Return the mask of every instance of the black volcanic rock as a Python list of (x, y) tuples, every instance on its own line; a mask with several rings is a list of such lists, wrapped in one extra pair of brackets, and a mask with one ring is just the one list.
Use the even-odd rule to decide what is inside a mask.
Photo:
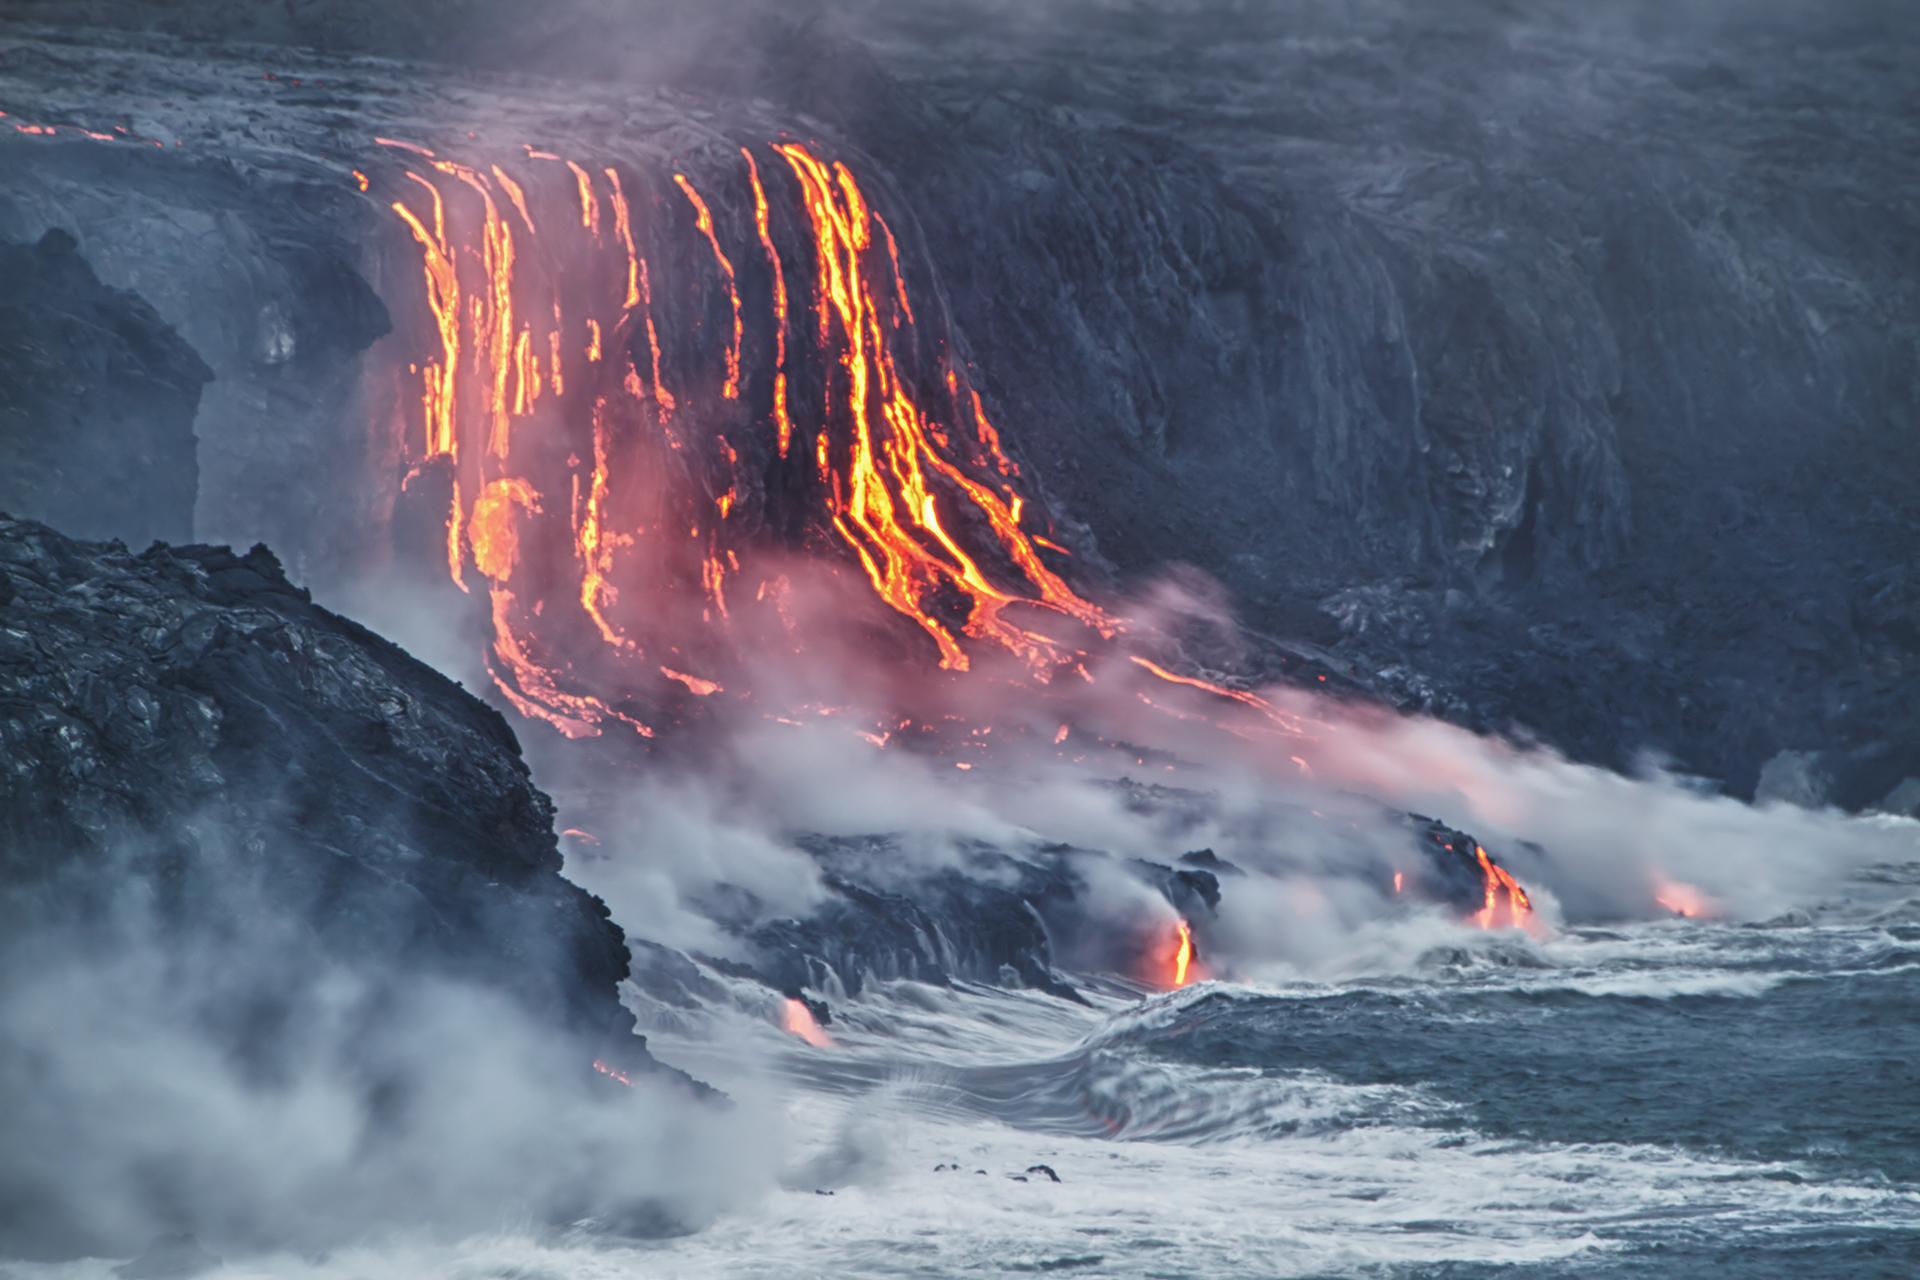
[(138, 295), (102, 285), (68, 233), (54, 228), (32, 246), (0, 243), (0, 508), (30, 518), (56, 520), (82, 537), (119, 537), (139, 546), (157, 538), (184, 541), (191, 538), (198, 472), (194, 423), (203, 385), (214, 377), (203, 361)]
[(1053, 971), (1058, 923), (1046, 917), (1050, 906), (1074, 909), (1077, 882), (1066, 865), (1018, 859), (985, 847), (972, 850), (965, 867), (922, 871), (907, 867), (893, 873), (898, 846), (892, 837), (811, 837), (799, 842), (822, 866), (830, 898), (806, 918), (765, 920), (744, 933), (756, 964), (746, 973), (785, 993), (837, 987), (856, 996), (869, 980), (911, 979), (945, 985), (955, 979), (1035, 989), (1078, 1002), (1085, 1000)]
[(0, 926), (13, 939), (56, 924), (112, 931), (114, 904), (132, 881), (144, 884), (163, 926), (185, 939), (220, 930), (238, 895), (252, 908), (281, 915), (319, 954), (373, 973), (451, 977), (507, 991), (537, 1023), (581, 1038), (588, 1058), (603, 1046), (631, 1071), (650, 1062), (614, 989), (628, 973), (628, 953), (602, 902), (563, 879), (550, 802), (534, 785), (502, 716), (393, 645), (309, 602), (263, 546), (241, 557), (222, 547), (157, 547), (133, 556), (120, 545), (74, 542), (39, 524), (0, 519)]
[[(1203, 950), (1223, 900), (1248, 879), (1248, 872), (1206, 849), (1184, 854), (1174, 866), (1056, 843), (1010, 852), (976, 840), (963, 844), (950, 864), (927, 865), (906, 852), (898, 835), (838, 836), (804, 835), (795, 840), (821, 867), (825, 898), (807, 916), (754, 919), (759, 904), (738, 889), (706, 905), (711, 917), (741, 940), (745, 961), (698, 956), (713, 971), (752, 981), (806, 1004), (818, 1023), (831, 1023), (830, 1006), (807, 992), (856, 997), (873, 981), (910, 980), (941, 986), (962, 982), (1042, 991), (1063, 999), (1086, 1002), (1065, 974), (1141, 978), (1144, 959), (1167, 942), (1163, 918), (1121, 906), (1124, 897), (1095, 891), (1096, 881), (1130, 880), (1147, 887), (1190, 924)], [(1466, 918), (1486, 904), (1487, 882), (1475, 837), (1419, 814), (1383, 813), (1410, 835), (1410, 850), (1420, 857), (1407, 888), (1416, 901), (1437, 903)], [(634, 983), (665, 1008), (688, 1010), (725, 995), (686, 955), (651, 943), (639, 943)], [(1206, 804), (1207, 796), (1124, 781), (1116, 785), (1145, 813)], [(1348, 870), (1380, 893), (1400, 892), (1392, 867), (1371, 857)]]
[(214, 1250), (328, 1247), (377, 1223), (464, 1223), (470, 1231), (507, 1215), (563, 1222), (626, 1212), (695, 1213), (630, 1171), (634, 1153), (614, 1151), (637, 1111), (716, 1096), (650, 1056), (618, 994), (630, 956), (603, 903), (563, 878), (550, 800), (534, 786), (507, 722), (456, 684), (292, 587), (269, 551), (76, 542), (36, 523), (0, 518), (0, 1098), (0, 1258), (129, 1257), (156, 1234), (194, 1233)]

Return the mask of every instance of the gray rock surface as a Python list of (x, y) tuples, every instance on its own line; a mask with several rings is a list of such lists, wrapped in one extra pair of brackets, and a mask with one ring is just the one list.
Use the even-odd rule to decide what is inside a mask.
[[(552, 1130), (594, 1093), (649, 1074), (684, 1098), (709, 1092), (652, 1059), (618, 996), (629, 954), (603, 903), (562, 877), (551, 803), (534, 785), (501, 715), (392, 645), (308, 602), (267, 551), (74, 542), (36, 523), (0, 518), (0, 1097), (0, 1256), (64, 1257), (134, 1252), (157, 1228), (254, 1243), (326, 1239), (388, 1217), (580, 1212), (603, 1186), (566, 1163), (591, 1166), (590, 1134)], [(434, 1106), (450, 1107), (476, 1165), (425, 1174), (407, 1144)], [(496, 1172), (502, 1154), (536, 1140), (559, 1156), (522, 1172)], [(303, 1105), (333, 1117), (321, 1142), (297, 1123)]]
[(0, 521), (0, 882), (9, 932), (17, 935), (50, 918), (98, 915), (130, 874), (149, 877), (183, 923), (225, 904), (223, 876), (243, 876), (307, 928), (327, 953), (388, 970), (456, 974), (509, 989), (536, 1017), (594, 1042), (631, 1028), (614, 991), (628, 964), (621, 935), (597, 900), (563, 879), (549, 800), (534, 787), (506, 721), (456, 685), (360, 627), (311, 604), (261, 546), (241, 558), (224, 548), (158, 546), (136, 557), (117, 544), (73, 542), (38, 524)]
[(81, 537), (118, 537), (139, 546), (156, 539), (190, 541), (198, 478), (194, 416), (211, 371), (142, 298), (100, 284), (68, 233), (55, 228), (32, 246), (0, 243), (0, 508), (30, 518), (54, 521)]

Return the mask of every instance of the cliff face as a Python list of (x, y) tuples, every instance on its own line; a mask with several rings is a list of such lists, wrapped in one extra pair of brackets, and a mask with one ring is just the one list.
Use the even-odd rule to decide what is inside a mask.
[(453, 973), (507, 989), (541, 1020), (596, 1039), (629, 1028), (613, 989), (627, 971), (622, 935), (597, 900), (563, 879), (549, 800), (534, 787), (506, 721), (456, 685), (360, 627), (310, 604), (263, 547), (241, 557), (218, 547), (155, 548), (135, 557), (117, 545), (73, 542), (36, 523), (0, 522), (0, 858), (11, 930), (27, 930), (43, 911), (87, 917), (120, 893), (117, 875), (148, 877), (166, 913), (184, 925), (223, 905), (223, 877), (238, 876), (302, 921), (327, 953), (399, 972)]
[[(34, 241), (57, 229), (104, 285), (61, 283), (78, 291), (65, 306), (83, 307), (90, 291), (138, 296), (149, 326), (164, 321), (169, 343), (188, 348), (195, 376), (178, 431), (198, 438), (197, 473), (189, 455), (185, 498), (170, 454), (151, 475), (99, 467), (96, 448), (75, 454), (74, 473), (103, 475), (58, 508), (31, 506), (24, 488), (0, 509), (40, 517), (79, 537), (121, 537), (137, 548), (151, 538), (270, 543), (304, 582), (343, 559), (378, 492), (364, 485), (370, 439), (363, 400), (362, 352), (391, 327), (385, 307), (361, 273), (353, 241), (368, 214), (311, 156), (264, 139), (248, 139), (255, 152), (242, 162), (227, 145), (214, 154), (153, 144), (174, 135), (157, 126), (161, 136), (115, 146), (67, 129), (54, 136), (6, 130), (5, 144), (51, 143), (34, 151), (15, 150), (0, 166), (0, 237)], [(86, 74), (64, 59), (30, 55), (16, 46), (0, 52), (12, 75), (89, 93)], [(0, 107), (14, 120), (36, 111), (47, 92), (15, 82)], [(149, 528), (115, 522), (122, 510), (155, 500), (167, 503), (168, 523)], [(142, 412), (160, 422), (178, 397), (166, 391), (141, 396)], [(155, 105), (187, 87), (153, 81), (128, 68)], [(54, 353), (68, 379), (101, 357), (78, 351)], [(0, 336), (0, 350), (31, 348), (9, 334)], [(80, 417), (100, 417), (101, 406), (89, 401)], [(108, 382), (133, 375), (116, 362)], [(52, 421), (36, 406), (30, 421)], [(117, 425), (138, 426), (124, 410)]]
[(138, 295), (102, 286), (66, 232), (54, 229), (33, 246), (0, 244), (0, 452), (0, 509), (59, 523), (80, 537), (120, 537), (137, 546), (156, 539), (190, 540), (198, 477), (194, 420), (203, 387), (214, 375), (187, 344)]
[(671, 1180), (628, 1176), (652, 1151), (595, 1089), (626, 1106), (652, 1105), (607, 1078), (691, 1084), (651, 1060), (617, 994), (629, 953), (601, 901), (563, 879), (549, 801), (533, 784), (505, 720), (456, 685), (290, 586), (270, 552), (75, 542), (36, 523), (0, 519), (0, 1094), (0, 1255), (49, 1257), (133, 1253), (159, 1230), (267, 1247), (323, 1244), (382, 1220), (484, 1224), (527, 1212), (566, 1221), (655, 1196), (676, 1214)]
[(1520, 728), (1582, 758), (1628, 769), (1649, 749), (1751, 795), (1764, 762), (1784, 748), (1824, 752), (1829, 800), (1868, 805), (1920, 766), (1907, 724), (1917, 697), (1908, 545), (1920, 527), (1914, 355), (1920, 322), (1910, 60), (1905, 18), (1882, 6), (1621, 6), (1601, 16), (1574, 6), (1200, 4), (1127, 9), (1064, 2), (1044, 7), (848, 5), (857, 51), (817, 31), (765, 73), (787, 101), (842, 128), (889, 168), (915, 211), (984, 378), (1054, 491), (1130, 574), (1184, 559), (1220, 576), (1253, 626), (1329, 649), (1384, 698), (1486, 730)]
[[(240, 397), (203, 416), (210, 528), (267, 536), (298, 565), (353, 563), (357, 513), (379, 509), (380, 464), (350, 397), (306, 394), (352, 367), (331, 355), (307, 374), (244, 353), (316, 350), (317, 333), (376, 334), (356, 264), (384, 214), (341, 171), (377, 153), (367, 132), (454, 139), (507, 115), (513, 138), (582, 139), (632, 155), (690, 155), (720, 134), (824, 136), (847, 152), (902, 227), (907, 273), (943, 314), (1008, 443), (1123, 577), (1194, 563), (1224, 582), (1248, 623), (1387, 701), (1627, 769), (1651, 753), (1744, 797), (1784, 750), (1810, 762), (1796, 796), (1857, 806), (1883, 802), (1920, 769), (1920, 616), (1907, 544), (1920, 532), (1920, 456), (1912, 447), (1920, 309), (1911, 16), (1884, 5), (1578, 4), (1177, 4), (723, 5), (719, 17), (676, 4), (577, 0), (530, 17), (489, 0), (381, 11), (351, 2), (242, 16), (238, 5), (40, 1), (24, 16), (468, 62), (402, 70), (162, 41), (53, 32), (8, 53), (5, 108), (100, 126), (110, 69), (168, 92), (139, 129), (191, 131), (186, 150), (1, 138), (22, 160), (0, 178), (22, 232), (73, 224), (102, 272), (205, 328), (186, 332)], [(294, 287), (293, 242), (308, 243), (340, 290)], [(390, 300), (419, 289), (373, 253), (366, 277)], [(473, 80), (472, 63), (527, 70), (526, 80)]]

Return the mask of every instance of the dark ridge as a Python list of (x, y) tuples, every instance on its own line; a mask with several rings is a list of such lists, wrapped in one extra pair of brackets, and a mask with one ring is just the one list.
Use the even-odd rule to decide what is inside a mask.
[[(626, 1075), (660, 1071), (707, 1092), (651, 1058), (616, 990), (629, 971), (628, 949), (601, 901), (562, 878), (550, 800), (533, 785), (512, 731), (500, 714), (390, 643), (311, 603), (267, 549), (158, 545), (136, 556), (119, 543), (75, 542), (40, 524), (0, 517), (0, 969), (0, 983), (150, 949), (158, 966), (177, 967), (206, 1041), (268, 1087), (288, 1069), (304, 1023), (331, 1008), (323, 973), (349, 973), (360, 986), (357, 1041), (374, 1042), (412, 994), (451, 984), (503, 995), (571, 1051), (584, 1079), (597, 1059)], [(70, 1226), (0, 1161), (0, 1249), (40, 1257), (101, 1246), (69, 1235)], [(0, 1048), (0, 1073), (13, 1089), (31, 1075), (30, 1027), (12, 1026)]]
[[(870, 982), (906, 979), (945, 987), (956, 981), (1034, 990), (1085, 1003), (1066, 974), (1147, 978), (1141, 959), (1163, 943), (1151, 918), (1094, 913), (1089, 878), (1116, 873), (1144, 884), (1189, 922), (1201, 946), (1234, 879), (1247, 873), (1206, 850), (1182, 855), (1179, 867), (1057, 844), (1013, 853), (975, 841), (958, 850), (954, 864), (933, 868), (905, 853), (897, 836), (833, 837), (808, 834), (796, 841), (824, 870), (828, 900), (805, 917), (762, 918), (758, 901), (744, 891), (721, 885), (702, 909), (744, 943), (750, 958), (740, 962), (699, 955), (700, 963), (729, 976), (753, 981), (806, 1004), (818, 1022), (831, 1023), (830, 1002), (817, 997), (857, 997)], [(1485, 883), (1474, 837), (1420, 815), (1402, 815), (1425, 868), (1413, 876), (1412, 895), (1466, 913), (1484, 905)], [(684, 954), (654, 944), (639, 943), (633, 981), (666, 1007), (690, 1010), (725, 996)], [(1366, 866), (1356, 873), (1382, 893), (1393, 889), (1393, 872), (1383, 866)]]

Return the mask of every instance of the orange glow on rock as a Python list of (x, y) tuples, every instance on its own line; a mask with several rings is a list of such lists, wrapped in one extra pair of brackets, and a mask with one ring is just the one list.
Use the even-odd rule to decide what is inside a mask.
[(438, 325), (443, 361), (426, 366), (423, 403), (428, 433), (427, 456), (455, 455), (458, 443), (454, 428), (455, 392), (459, 374), (461, 349), (460, 328), (461, 292), (451, 248), (447, 241), (444, 199), (435, 185), (410, 172), (407, 176), (428, 189), (433, 199), (433, 229), (430, 233), (422, 221), (408, 206), (396, 200), (391, 207), (408, 225), (423, 248), (428, 302)]
[(783, 267), (770, 231), (770, 209), (755, 159), (749, 150), (742, 148), (742, 155), (746, 159), (755, 200), (756, 229), (772, 273), (776, 353), (774, 381), (774, 412), (779, 456), (785, 458), (789, 451), (792, 432), (792, 424), (787, 404), (787, 335), (789, 302)]
[[(700, 348), (665, 327), (699, 325), (698, 306), (656, 291), (646, 252), (688, 258), (673, 226), (635, 226), (638, 204), (617, 169), (573, 159), (552, 166), (446, 160), (409, 144), (405, 187), (420, 193), (391, 203), (420, 253), (428, 348), (402, 356), (420, 393), (399, 407), (399, 455), (417, 476), (437, 458), (453, 492), (445, 520), (448, 573), (460, 587), (468, 557), (493, 586), (494, 626), (488, 661), (505, 699), (570, 736), (593, 735), (615, 720), (652, 732), (623, 709), (659, 696), (663, 679), (697, 692), (719, 681), (673, 675), (691, 626), (707, 627), (724, 654), (739, 592), (754, 592), (753, 540), (784, 522), (793, 537), (853, 559), (881, 602), (930, 638), (945, 670), (968, 671), (974, 644), (1016, 654), (1039, 681), (1087, 656), (1081, 627), (1112, 638), (1122, 626), (1040, 561), (1037, 510), (1008, 482), (1021, 474), (963, 372), (943, 361), (931, 386), (904, 376), (895, 352), (922, 351), (896, 238), (848, 168), (796, 142), (741, 150), (766, 275), (751, 278), (770, 291), (772, 342), (746, 344), (743, 285), (697, 176), (673, 175), (728, 294), (732, 325), (712, 381), (696, 377)], [(754, 414), (767, 439), (734, 445), (743, 415), (715, 412), (751, 387), (763, 398)], [(569, 618), (626, 662), (658, 647), (645, 667), (611, 668), (568, 639)], [(789, 376), (803, 361), (815, 391), (795, 404)], [(793, 307), (817, 311), (819, 335), (791, 325)], [(790, 456), (811, 474), (757, 479)], [(751, 381), (741, 365), (750, 349), (772, 359)], [(808, 502), (805, 512), (767, 508), (777, 478), (781, 503)], [(794, 615), (782, 593), (777, 626), (794, 633)], [(1073, 635), (1039, 625), (1050, 614)], [(564, 159), (525, 147), (527, 159)], [(567, 496), (543, 509), (541, 492)], [(796, 458), (795, 435), (813, 437)], [(686, 377), (679, 398), (665, 384)]]
[(581, 211), (581, 226), (595, 235), (599, 234), (599, 205), (593, 190), (591, 175), (576, 162), (569, 160), (565, 163), (576, 179)]
[(680, 682), (696, 695), (704, 697), (723, 691), (722, 686), (717, 683), (676, 671), (663, 666), (659, 669), (662, 674), (673, 680)]
[[(615, 210), (617, 231), (626, 252), (628, 269), (626, 297), (624, 305), (628, 310), (640, 304), (641, 298), (639, 275), (641, 267), (632, 233), (630, 210), (617, 172), (609, 167), (604, 172), (612, 188), (612, 198)], [(590, 187), (583, 178), (581, 188), (583, 201), (591, 199)], [(656, 356), (656, 382), (658, 372)], [(593, 216), (597, 220), (597, 211)]]
[(475, 565), (485, 576), (499, 583), (511, 577), (519, 559), (517, 507), (536, 513), (540, 511), (539, 496), (526, 481), (514, 478), (493, 481), (477, 496), (468, 524), (468, 540), (474, 554)]
[(586, 507), (578, 528), (576, 544), (582, 570), (580, 602), (606, 642), (616, 647), (631, 647), (631, 642), (617, 632), (601, 608), (616, 597), (615, 588), (606, 581), (605, 573), (612, 567), (612, 551), (617, 546), (631, 544), (632, 538), (610, 533), (603, 526), (609, 486), (608, 435), (605, 419), (605, 401), (595, 406), (593, 429), (594, 462)]
[[(838, 318), (852, 429), (844, 473), (830, 466), (826, 438), (820, 439), (820, 469), (830, 484), (828, 502), (833, 527), (855, 552), (876, 592), (893, 608), (922, 627), (936, 643), (942, 668), (964, 671), (970, 666), (959, 637), (988, 640), (1026, 658), (1037, 671), (1064, 659), (1058, 641), (1009, 622), (1002, 614), (1010, 604), (1025, 603), (1056, 610), (1111, 635), (1118, 624), (1076, 594), (1041, 564), (1012, 507), (937, 452), (930, 438), (930, 423), (901, 383), (879, 319), (882, 309), (865, 269), (873, 223), (885, 224), (870, 211), (851, 173), (841, 163), (829, 167), (797, 143), (776, 146), (799, 182), (814, 232), (817, 267), (816, 296), (823, 344), (830, 340), (833, 319)], [(950, 532), (931, 475), (941, 476), (984, 516), (1002, 548), (1041, 596), (1035, 601), (993, 584)], [(930, 613), (927, 601), (942, 589), (958, 589), (971, 603), (967, 621), (958, 629)]]
[(1175, 990), (1209, 979), (1213, 976), (1200, 959), (1190, 923), (1184, 918), (1176, 917), (1172, 927), (1160, 934), (1144, 961), (1145, 977), (1150, 984), (1164, 989)]
[(817, 1022), (805, 1003), (797, 999), (787, 998), (784, 1005), (782, 1027), (784, 1031), (801, 1039), (813, 1047), (822, 1049), (835, 1047), (831, 1037)]
[(676, 173), (674, 179), (696, 211), (696, 222), (699, 230), (706, 238), (725, 278), (732, 312), (731, 342), (727, 354), (727, 371), (722, 393), (723, 397), (730, 400), (738, 398), (743, 327), (740, 299), (733, 264), (721, 247), (708, 206), (684, 175)]
[(496, 164), (491, 169), (492, 174), (506, 192), (530, 234), (536, 234), (533, 222), (527, 206), (522, 188)]

